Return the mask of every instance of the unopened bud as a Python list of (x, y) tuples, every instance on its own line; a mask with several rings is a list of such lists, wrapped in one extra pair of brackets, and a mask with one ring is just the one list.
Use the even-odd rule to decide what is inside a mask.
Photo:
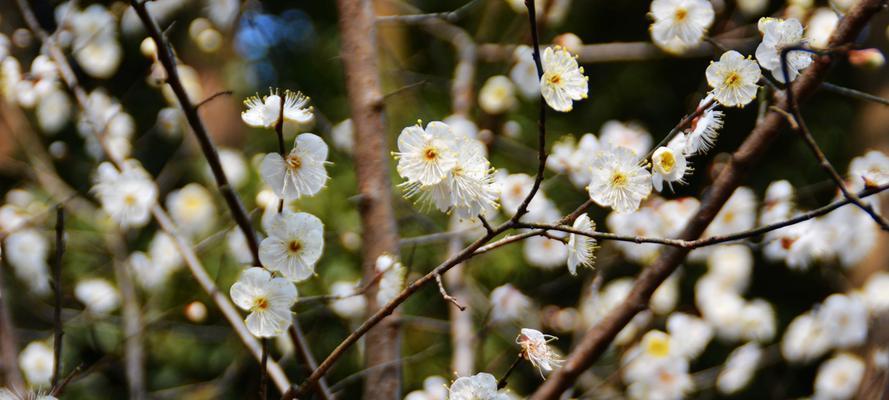
[(872, 69), (877, 69), (881, 67), (885, 64), (885, 58), (881, 51), (875, 48), (867, 48), (869, 49), (853, 50), (849, 51), (848, 57), (851, 64), (857, 67)]
[(573, 54), (577, 54), (580, 50), (583, 45), (582, 40), (578, 36), (574, 34), (569, 32), (557, 36), (553, 39), (553, 43), (563, 47)]
[(184, 312), (187, 319), (192, 322), (197, 323), (203, 322), (207, 316), (207, 308), (201, 301), (195, 301), (190, 303), (185, 307)]

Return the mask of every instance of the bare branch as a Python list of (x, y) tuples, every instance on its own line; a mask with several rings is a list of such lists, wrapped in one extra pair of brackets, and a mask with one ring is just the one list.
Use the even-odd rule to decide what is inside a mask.
[(441, 274), (435, 274), (435, 278), (438, 284), (439, 291), (442, 296), (445, 300), (450, 302), (456, 306), (461, 311), (465, 311), (466, 307), (460, 304), (458, 300), (452, 296), (448, 294), (446, 290), (442, 281)]
[(62, 359), (62, 348), (63, 328), (61, 315), (62, 305), (62, 282), (61, 278), (62, 262), (65, 250), (65, 212), (61, 204), (56, 207), (56, 224), (55, 228), (56, 252), (53, 268), (54, 308), (54, 363), (51, 384), (54, 388), (58, 385), (60, 376)]

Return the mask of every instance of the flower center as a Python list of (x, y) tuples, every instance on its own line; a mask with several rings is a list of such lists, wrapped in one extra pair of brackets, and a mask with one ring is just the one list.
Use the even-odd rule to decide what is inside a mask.
[(130, 206), (132, 206), (136, 204), (137, 200), (136, 196), (134, 194), (130, 193), (125, 195), (123, 200), (124, 200), (125, 205)]
[(729, 73), (724, 80), (724, 85), (731, 88), (736, 88), (740, 86), (741, 84), (741, 79), (740, 75), (736, 72), (732, 71), (734, 72)]
[(626, 186), (628, 182), (628, 177), (622, 172), (614, 172), (611, 178), (611, 183), (612, 187), (620, 188)]
[(655, 357), (661, 358), (667, 356), (669, 352), (669, 344), (667, 340), (658, 338), (650, 341), (647, 346), (647, 353)]
[(253, 310), (260, 311), (264, 311), (264, 310), (268, 309), (269, 305), (267, 297), (261, 296), (257, 297), (254, 301)]
[(286, 162), (290, 168), (295, 170), (300, 168), (302, 163), (300, 158), (296, 155), (287, 155)]
[(674, 154), (670, 151), (666, 151), (661, 154), (658, 161), (658, 165), (663, 172), (667, 173), (671, 172), (674, 167), (675, 167), (676, 161)]
[(674, 17), (676, 21), (677, 22), (681, 22), (685, 20), (687, 18), (688, 14), (688, 10), (684, 8), (678, 8), (675, 12)]
[(561, 82), (561, 78), (560, 74), (550, 74), (550, 76), (546, 79), (553, 85), (559, 85)]
[(425, 159), (427, 162), (431, 162), (435, 161), (438, 157), (439, 153), (437, 149), (433, 147), (426, 147), (424, 150), (423, 155)]
[(296, 240), (293, 240), (288, 243), (288, 250), (293, 254), (299, 253), (302, 248), (302, 245), (300, 241)]

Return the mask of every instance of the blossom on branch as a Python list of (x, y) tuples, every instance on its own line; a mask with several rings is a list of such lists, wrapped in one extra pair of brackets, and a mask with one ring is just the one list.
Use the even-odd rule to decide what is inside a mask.
[(263, 338), (279, 336), (291, 325), (292, 321), (290, 308), (295, 304), (297, 297), (297, 290), (293, 283), (284, 278), (274, 277), (266, 270), (255, 266), (244, 271), (237, 282), (232, 285), (230, 292), (232, 300), (238, 307), (250, 312), (245, 321), (248, 329), (254, 336)]
[(260, 167), (260, 173), (265, 183), (269, 185), (277, 196), (287, 201), (298, 199), (303, 196), (312, 196), (319, 192), (326, 184), (328, 177), (325, 167), (327, 163), (328, 151), (328, 145), (319, 137), (311, 133), (302, 133), (295, 138), (293, 149), (284, 157), (277, 153), (270, 153), (265, 156)]
[(542, 96), (548, 105), (556, 111), (565, 112), (571, 111), (573, 107), (573, 101), (578, 101), (587, 98), (588, 88), (588, 78), (584, 74), (583, 68), (579, 66), (576, 57), (560, 46), (545, 48), (541, 59), (544, 73), (540, 79), (540, 89)]
[(706, 77), (709, 85), (713, 88), (711, 92), (719, 103), (727, 107), (742, 107), (751, 102), (756, 96), (758, 87), (757, 83), (761, 77), (761, 72), (758, 64), (750, 58), (746, 58), (736, 51), (731, 50), (722, 54), (719, 61), (713, 62), (706, 68)]

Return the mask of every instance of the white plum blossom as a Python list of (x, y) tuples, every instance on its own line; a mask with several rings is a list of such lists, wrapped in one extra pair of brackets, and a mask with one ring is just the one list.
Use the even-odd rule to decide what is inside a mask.
[(757, 83), (761, 77), (760, 66), (754, 61), (745, 57), (736, 51), (731, 50), (722, 54), (719, 61), (713, 62), (706, 68), (706, 76), (709, 86), (713, 88), (712, 93), (715, 99), (722, 105), (728, 107), (743, 107), (752, 101), (756, 96), (758, 87)]
[[(576, 275), (578, 266), (584, 266), (589, 268), (593, 268), (595, 257), (594, 251), (596, 247), (596, 240), (590, 237), (574, 233), (570, 233), (568, 239), (568, 251), (567, 264), (569, 272), (573, 275)], [(577, 217), (572, 226), (574, 230), (591, 233), (595, 231), (595, 223), (591, 221), (588, 215), (585, 213)]]
[(850, 163), (848, 171), (848, 175), (853, 181), (853, 185), (860, 184), (863, 180), (864, 186), (871, 187), (875, 187), (885, 185), (889, 182), (889, 156), (880, 151), (870, 150), (865, 155), (854, 158)]
[(820, 322), (818, 317), (809, 311), (796, 317), (785, 330), (781, 343), (781, 355), (788, 361), (792, 363), (806, 363), (816, 359), (826, 353), (831, 347), (831, 338)]
[(839, 22), (839, 17), (835, 11), (827, 7), (819, 7), (813, 12), (808, 21), (805, 32), (805, 41), (812, 49), (826, 49), (829, 45), (829, 39)]
[(733, 290), (737, 293), (742, 293), (748, 286), (751, 278), (754, 263), (753, 254), (749, 247), (742, 245), (725, 245), (723, 246), (718, 246), (711, 252), (707, 258), (707, 263), (709, 268), (707, 276), (714, 278), (720, 282), (728, 288)]
[(597, 147), (604, 148), (608, 146), (615, 147), (623, 147), (630, 150), (640, 157), (651, 149), (653, 140), (650, 133), (638, 123), (630, 122), (626, 123), (614, 120), (609, 120), (604, 123), (600, 129), (599, 144), (602, 145)]
[(3, 256), (12, 268), (16, 276), (23, 282), (36, 294), (43, 295), (49, 293), (49, 268), (47, 262), (50, 246), (48, 240), (36, 230), (31, 228), (27, 228), (14, 231), (5, 238), (5, 252)]
[(880, 271), (872, 274), (865, 283), (862, 289), (862, 296), (870, 312), (874, 315), (878, 315), (889, 310), (889, 273)]
[(749, 343), (737, 348), (730, 353), (726, 361), (724, 366), (720, 371), (715, 385), (721, 394), (732, 394), (736, 393), (748, 385), (752, 379), (763, 354), (762, 349), (756, 343)]
[[(691, 128), (687, 135), (685, 151), (688, 156), (695, 155), (704, 154), (710, 150), (714, 145), (719, 134), (719, 130), (723, 125), (723, 112), (716, 109), (717, 104), (715, 103), (705, 109), (700, 116), (694, 119), (691, 124)], [(706, 106), (713, 99), (712, 95), (708, 95), (699, 104), (699, 108)]]
[(515, 342), (521, 346), (521, 356), (530, 361), (532, 365), (538, 369), (539, 373), (543, 376), (545, 372), (549, 372), (561, 365), (562, 360), (555, 351), (550, 348), (548, 344), (550, 341), (557, 340), (556, 336), (549, 335), (533, 329), (526, 328), (522, 328)]
[(331, 301), (330, 305), (332, 310), (339, 316), (345, 319), (355, 319), (360, 318), (365, 314), (366, 308), (366, 298), (361, 294), (357, 293), (357, 282), (338, 281), (331, 285), (330, 294), (339, 297), (335, 300)]
[(183, 187), (168, 194), (166, 202), (170, 215), (181, 231), (195, 237), (206, 233), (215, 225), (217, 212), (213, 199), (209, 191), (199, 184), (195, 183), (190, 183)]
[(107, 280), (99, 278), (92, 278), (77, 282), (75, 289), (75, 297), (86, 306), (86, 310), (97, 315), (104, 315), (109, 313), (117, 308), (120, 302), (120, 296), (116, 288), (110, 284)]
[(333, 146), (337, 149), (350, 155), (354, 150), (354, 126), (351, 118), (342, 121), (333, 126), (331, 130), (331, 137), (333, 142)]
[(652, 364), (647, 374), (631, 382), (628, 388), (629, 398), (637, 400), (670, 399), (680, 399), (687, 398), (688, 394), (694, 389), (694, 382), (688, 371), (689, 367), (688, 361), (680, 357), (674, 357)]
[(407, 268), (397, 259), (392, 255), (384, 253), (378, 257), (375, 263), (375, 270), (382, 275), (379, 281), (379, 286), (376, 298), (377, 304), (381, 306), (386, 304), (396, 297), (404, 288), (407, 275)]
[[(803, 26), (795, 17), (785, 20), (775, 18), (766, 17), (759, 19), (758, 28), (764, 37), (756, 50), (756, 58), (762, 68), (769, 70), (774, 78), (784, 84), (785, 79), (781, 64), (781, 54), (783, 50), (801, 44), (803, 37)], [(806, 51), (790, 51), (786, 56), (787, 73), (791, 82), (795, 80), (801, 70), (809, 66), (813, 60), (811, 54)]]
[(568, 255), (568, 247), (563, 241), (540, 236), (535, 236), (524, 240), (523, 252), (525, 259), (530, 265), (544, 269), (553, 269), (566, 263)]
[(299, 199), (304, 196), (312, 196), (319, 192), (326, 184), (328, 177), (325, 167), (327, 163), (328, 146), (319, 136), (309, 133), (304, 133), (297, 136), (292, 150), (284, 157), (277, 153), (270, 153), (265, 156), (259, 169), (264, 182), (269, 185), (277, 196), (287, 201)]
[(486, 113), (495, 115), (504, 113), (514, 107), (517, 101), (515, 95), (515, 88), (511, 80), (505, 76), (501, 75), (490, 77), (479, 90), (478, 101), (479, 107)]
[(855, 395), (861, 383), (865, 373), (865, 362), (858, 356), (848, 353), (840, 353), (825, 361), (818, 369), (814, 384), (814, 399), (821, 400), (841, 400), (852, 399)]
[(532, 301), (512, 285), (508, 283), (498, 287), (491, 291), (490, 295), (491, 311), (491, 322), (496, 323), (512, 321), (519, 321), (528, 316), (532, 309)]
[(576, 58), (565, 49), (559, 46), (545, 48), (542, 57), (543, 74), (540, 80), (540, 90), (543, 98), (552, 109), (562, 112), (572, 111), (574, 101), (578, 101), (586, 98), (588, 91), (588, 79), (584, 74), (583, 68), (578, 65)]
[[(237, 189), (241, 188), (249, 181), (249, 169), (242, 153), (236, 150), (225, 148), (220, 148), (218, 153), (222, 167), (227, 179), (231, 186)], [(208, 164), (206, 171), (207, 178), (213, 181), (213, 179), (211, 171)]]
[(745, 231), (753, 228), (756, 222), (756, 210), (757, 204), (755, 195), (752, 189), (745, 187), (738, 187), (722, 208), (706, 231), (705, 236), (724, 235)]
[(262, 240), (259, 247), (259, 258), (264, 267), (270, 270), (279, 272), (288, 279), (295, 282), (299, 282), (307, 279), (315, 273), (315, 265), (322, 255), (324, 243), (324, 226), (320, 219), (308, 213), (285, 210), (274, 217), (268, 231), (268, 237)]
[(705, 0), (653, 0), (650, 6), (650, 16), (655, 20), (650, 28), (652, 39), (657, 46), (670, 53), (679, 54), (690, 48), (700, 44), (713, 22), (715, 14), (712, 3)]
[(673, 343), (677, 350), (678, 354), (689, 359), (695, 359), (703, 352), (714, 336), (714, 329), (709, 323), (695, 316), (679, 312), (671, 313), (667, 319), (666, 326), (668, 332), (673, 339)]
[(680, 134), (677, 138), (682, 140), (673, 141), (667, 146), (662, 146), (655, 150), (651, 157), (652, 167), (652, 172), (651, 176), (653, 188), (659, 192), (662, 191), (664, 182), (673, 190), (672, 183), (685, 184), (684, 175), (691, 169), (685, 156), (685, 140), (684, 135)]
[(231, 286), (230, 293), (232, 300), (237, 306), (250, 313), (245, 320), (248, 330), (255, 336), (264, 338), (277, 336), (285, 332), (292, 322), (292, 318), (290, 309), (297, 300), (297, 290), (293, 283), (281, 277), (274, 277), (266, 270), (255, 266), (244, 271), (236, 282)]
[(451, 385), (449, 389), (449, 400), (511, 400), (508, 395), (498, 391), (496, 378), (492, 375), (487, 373), (479, 373), (470, 377), (461, 377), (455, 380)]
[(861, 297), (856, 295), (834, 294), (827, 298), (817, 312), (819, 323), (825, 330), (833, 345), (839, 348), (846, 348), (863, 344), (867, 338), (868, 328), (868, 311), (865, 303)]
[(620, 147), (602, 151), (594, 155), (592, 170), (592, 179), (587, 189), (591, 199), (601, 206), (610, 207), (618, 212), (625, 213), (632, 212), (638, 209), (642, 200), (648, 197), (652, 189), (650, 173), (639, 165), (637, 155), (630, 150)]
[(679, 282), (680, 270), (677, 270), (666, 279), (653, 293), (649, 302), (649, 309), (654, 313), (658, 315), (668, 315), (674, 310), (679, 300)]
[(19, 354), (18, 361), (20, 367), (26, 379), (31, 386), (38, 387), (49, 387), (55, 364), (53, 348), (45, 342), (39, 341), (35, 341), (28, 344), (23, 351)]
[(138, 161), (130, 159), (124, 162), (120, 171), (108, 161), (99, 165), (95, 178), (95, 184), (92, 190), (101, 202), (103, 210), (117, 223), (123, 228), (144, 226), (149, 221), (151, 208), (156, 204), (158, 193), (157, 187), (147, 172), (143, 169)]
[(771, 304), (764, 300), (760, 299), (755, 299), (745, 304), (741, 309), (738, 318), (741, 326), (740, 333), (740, 338), (749, 341), (756, 341), (764, 343), (769, 342), (774, 338), (776, 331), (776, 318), (774, 309)]
[(270, 94), (261, 98), (258, 94), (250, 97), (244, 100), (244, 105), (248, 108), (241, 113), (241, 117), (244, 122), (251, 127), (272, 128), (280, 121), (280, 117), (283, 115), (285, 121), (295, 122), (302, 124), (311, 121), (313, 117), (312, 107), (307, 105), (310, 99), (306, 96), (299, 92), (285, 91), (282, 111), (282, 99), (277, 89), (270, 89)]
[(453, 152), (455, 137), (449, 128), (444, 122), (434, 121), (428, 124), (424, 130), (419, 124), (404, 128), (398, 138), (398, 152), (392, 154), (398, 159), (397, 170), (399, 175), (411, 182), (417, 182), (422, 185), (431, 185), (436, 184), (447, 178), (447, 174), (458, 164), (458, 155)]
[(537, 97), (540, 92), (540, 80), (537, 73), (536, 64), (533, 57), (533, 51), (528, 45), (520, 45), (515, 48), (513, 54), (514, 64), (510, 71), (510, 77), (522, 96), (527, 99), (531, 99)]
[(447, 380), (437, 375), (433, 375), (423, 379), (423, 390), (416, 390), (409, 393), (405, 396), (404, 400), (448, 400), (449, 395), (448, 390)]

